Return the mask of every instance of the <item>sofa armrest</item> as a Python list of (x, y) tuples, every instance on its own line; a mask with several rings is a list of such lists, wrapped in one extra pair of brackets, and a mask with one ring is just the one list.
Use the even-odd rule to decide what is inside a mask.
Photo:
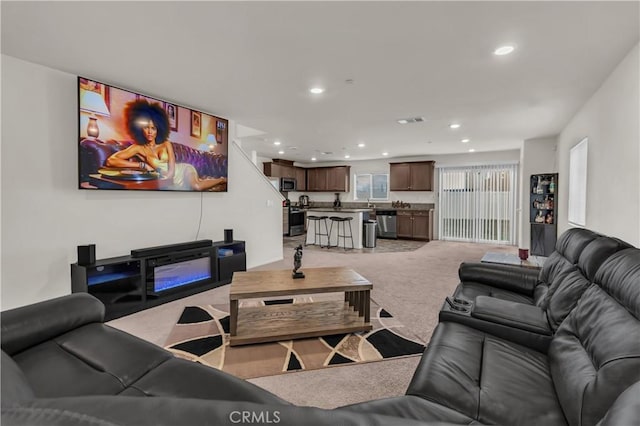
[(551, 336), (552, 332), (548, 323), (545, 311), (538, 307), (495, 298), (486, 296), (478, 296), (471, 310), (471, 316), (478, 319), (519, 329), (539, 334)]
[(102, 323), (104, 319), (105, 307), (99, 300), (87, 293), (76, 293), (69, 295), (6, 311), (0, 313), (1, 331), (1, 342), (2, 350), (11, 355), (89, 323), (98, 322)]
[(468, 263), (466, 262), (461, 264), (458, 271), (461, 282), (475, 282), (500, 288), (511, 291), (517, 292), (532, 297), (538, 281), (539, 270), (535, 269), (516, 266), (485, 263)]

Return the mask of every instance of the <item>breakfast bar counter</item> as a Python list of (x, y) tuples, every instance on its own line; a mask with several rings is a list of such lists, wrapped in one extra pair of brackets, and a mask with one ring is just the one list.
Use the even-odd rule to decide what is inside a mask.
[[(353, 234), (353, 247), (357, 249), (363, 248), (363, 228), (364, 214), (375, 211), (371, 208), (328, 208), (311, 208), (307, 210), (309, 215), (322, 216), (351, 217), (351, 230)], [(327, 218), (327, 225), (330, 231), (330, 245), (345, 248), (345, 241), (342, 237), (338, 239), (338, 222), (335, 222), (331, 228), (331, 220)], [(307, 245), (314, 242), (315, 226), (320, 226), (321, 232), (325, 233), (324, 223), (316, 221), (309, 221), (306, 239)], [(321, 239), (322, 246), (327, 245), (327, 239), (325, 235)], [(346, 248), (351, 248), (351, 242), (349, 238), (346, 239)], [(349, 224), (345, 221), (345, 225), (348, 235), (349, 229)], [(340, 233), (342, 236), (342, 225), (340, 225)]]

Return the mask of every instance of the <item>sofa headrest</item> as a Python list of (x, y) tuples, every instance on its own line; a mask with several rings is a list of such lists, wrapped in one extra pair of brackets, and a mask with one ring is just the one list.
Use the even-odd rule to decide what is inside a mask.
[(604, 236), (599, 236), (594, 240), (587, 244), (587, 245), (579, 256), (578, 267), (588, 280), (592, 282), (594, 280), (596, 272), (605, 260), (618, 251), (628, 248), (633, 248), (630, 244), (618, 239)]
[(2, 350), (12, 355), (88, 323), (104, 321), (105, 307), (99, 300), (87, 293), (76, 293), (69, 295), (2, 312), (0, 316), (1, 328), (1, 342)]
[(563, 233), (558, 239), (556, 243), (555, 250), (561, 254), (572, 264), (577, 264), (580, 255), (587, 245), (597, 238), (601, 236), (601, 235), (587, 229), (579, 228), (571, 228)]
[(635, 318), (640, 320), (640, 249), (634, 248), (629, 248), (618, 252), (606, 259), (596, 273), (594, 281), (598, 285), (621, 305), (625, 307)]

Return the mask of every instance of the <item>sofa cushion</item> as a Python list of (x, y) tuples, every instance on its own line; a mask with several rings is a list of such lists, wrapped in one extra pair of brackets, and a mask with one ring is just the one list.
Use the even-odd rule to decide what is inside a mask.
[(33, 399), (35, 395), (22, 371), (16, 363), (3, 350), (1, 357), (1, 396), (0, 400), (3, 406), (8, 406), (14, 403)]
[(407, 395), (414, 395), (451, 408), (483, 423), (530, 425), (567, 425), (556, 396), (546, 355), (536, 351), (456, 323), (445, 322), (439, 324), (408, 388)]
[(618, 251), (631, 247), (626, 243), (617, 239), (603, 236), (599, 236), (585, 246), (579, 257), (576, 265), (565, 264), (551, 276), (551, 281), (546, 288), (545, 296), (537, 301), (537, 305), (548, 312), (549, 323), (554, 331), (560, 324), (573, 308), (587, 287), (595, 278), (596, 272), (606, 259)]
[(53, 397), (87, 395), (113, 395), (121, 392), (134, 382), (154, 368), (174, 356), (168, 351), (136, 337), (100, 323), (93, 323), (78, 328), (14, 355), (13, 358), (25, 374), (37, 397)]
[(640, 380), (625, 390), (616, 400), (614, 404), (607, 412), (606, 416), (598, 424), (598, 426), (611, 426), (630, 425), (637, 424), (640, 418)]
[(473, 301), (479, 296), (488, 296), (514, 302), (528, 304), (533, 304), (533, 299), (523, 294), (514, 292), (475, 282), (465, 282), (458, 285), (454, 293), (454, 297), (463, 299)]
[(90, 323), (103, 323), (105, 309), (103, 304), (96, 298), (86, 293), (75, 293), (34, 304), (1, 312), (1, 349), (11, 355), (48, 340), (69, 331)]
[(595, 281), (584, 293), (575, 307), (558, 329), (549, 347), (550, 366), (557, 393), (569, 422), (575, 425), (594, 425), (602, 418), (618, 396), (629, 386), (640, 379), (640, 249), (626, 249), (611, 256), (602, 265), (596, 274)]
[(194, 362), (176, 358), (172, 358), (146, 374), (121, 393), (121, 395), (163, 397), (194, 398), (212, 400), (244, 401), (260, 403), (289, 404), (288, 402), (257, 386), (216, 369)]
[(546, 297), (550, 287), (561, 284), (561, 280), (557, 280), (553, 283), (555, 277), (559, 276), (578, 263), (581, 254), (590, 242), (602, 236), (588, 229), (578, 228), (572, 228), (562, 233), (556, 243), (555, 250), (546, 260), (540, 272), (539, 278), (539, 282), (534, 292), (534, 302), (537, 306), (541, 306)]
[(355, 411), (363, 413), (373, 413), (402, 418), (419, 420), (425, 422), (443, 422), (466, 425), (480, 425), (480, 423), (470, 417), (442, 405), (415, 396), (405, 395), (405, 396), (381, 399), (359, 403), (341, 407), (338, 409), (343, 410)]

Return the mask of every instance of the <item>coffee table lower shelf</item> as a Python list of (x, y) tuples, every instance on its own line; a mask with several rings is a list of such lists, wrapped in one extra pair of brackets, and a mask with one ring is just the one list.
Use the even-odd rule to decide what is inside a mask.
[(364, 316), (360, 316), (348, 302), (338, 301), (315, 302), (294, 304), (282, 304), (254, 307), (238, 308), (237, 333), (230, 336), (230, 345), (233, 346), (321, 336), (364, 331), (369, 331), (373, 328), (370, 322), (365, 322)]

